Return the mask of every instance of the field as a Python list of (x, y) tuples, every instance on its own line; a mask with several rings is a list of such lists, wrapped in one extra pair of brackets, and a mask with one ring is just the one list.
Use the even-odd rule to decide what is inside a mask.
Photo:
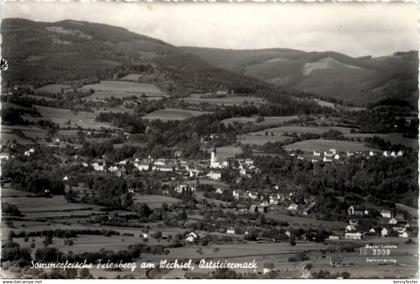
[(377, 136), (383, 139), (388, 141), (393, 144), (400, 144), (408, 147), (417, 148), (418, 146), (418, 140), (414, 138), (406, 138), (401, 135), (403, 134), (397, 133), (388, 133), (384, 134), (378, 133), (349, 133), (351, 134), (346, 134), (343, 136), (350, 138), (361, 138), (362, 140), (367, 137), (370, 137)]
[(277, 135), (271, 136), (271, 134), (267, 135), (259, 133), (258, 134), (254, 134), (250, 133), (251, 134), (247, 134), (239, 136), (238, 135), (238, 140), (241, 144), (256, 145), (263, 145), (269, 142), (282, 142), (286, 141), (292, 137), (290, 137), (281, 135)]
[[(96, 115), (94, 112), (74, 111), (67, 109), (55, 108), (43, 106), (36, 106), (36, 108), (40, 113), (42, 115), (42, 119), (50, 120), (57, 124), (61, 127), (79, 127), (93, 129), (101, 129), (102, 127), (109, 128), (116, 128), (110, 126), (110, 124), (95, 121)], [(67, 122), (70, 121), (70, 124)]]
[(249, 133), (252, 134), (260, 134), (264, 135), (267, 130), (271, 136), (271, 132), (275, 135), (283, 135), (287, 134), (290, 135), (294, 133), (299, 134), (309, 133), (314, 134), (321, 134), (326, 132), (330, 130), (334, 130), (342, 132), (344, 134), (350, 133), (350, 128), (331, 126), (283, 126), (279, 127), (271, 128), (257, 132)]
[(216, 148), (216, 155), (219, 161), (224, 161), (228, 159), (229, 158), (233, 157), (238, 154), (242, 153), (242, 151), (240, 147), (232, 146), (223, 146), (225, 147), (220, 147)]
[(279, 124), (290, 121), (298, 119), (298, 116), (294, 115), (295, 116), (263, 116), (264, 120), (260, 122), (256, 122), (256, 121), (258, 117), (257, 116), (245, 117), (235, 117), (226, 119), (222, 121), (226, 126), (235, 122), (242, 124), (252, 123), (252, 124), (268, 126), (266, 125), (272, 125)]
[(329, 221), (319, 220), (311, 218), (300, 217), (296, 216), (292, 216), (287, 214), (275, 213), (269, 213), (265, 215), (267, 216), (266, 217), (279, 221), (285, 221), (289, 223), (289, 225), (299, 227), (316, 227), (321, 226), (324, 228), (332, 229), (332, 230), (336, 229), (340, 229), (346, 226), (347, 225), (343, 222), (335, 221)]
[(151, 96), (152, 97), (166, 97), (167, 95), (156, 87), (155, 85), (151, 84), (140, 83), (124, 81), (102, 81), (96, 84), (91, 84), (83, 86), (82, 89), (87, 90), (92, 89), (96, 92), (87, 98), (90, 99), (103, 99), (113, 97), (111, 96), (118, 98), (135, 96), (139, 98)]
[(301, 150), (305, 152), (322, 151), (326, 151), (329, 149), (334, 148), (339, 152), (343, 152), (350, 151), (348, 152), (366, 151), (375, 150), (365, 146), (363, 142), (344, 141), (340, 140), (313, 139), (309, 140), (301, 141), (285, 146), (286, 149), (295, 150)]
[(163, 203), (167, 203), (168, 205), (176, 203), (181, 202), (181, 200), (174, 198), (166, 196), (158, 195), (151, 195), (137, 194), (136, 192), (135, 197), (135, 202), (138, 203), (143, 203), (147, 204), (150, 208), (159, 208), (161, 207)]
[[(45, 137), (46, 133), (47, 132), (43, 129), (32, 126), (16, 126), (2, 125), (1, 132), (1, 143), (5, 144), (11, 141), (15, 140), (20, 143), (24, 144), (31, 143), (31, 139), (40, 139)], [(21, 131), (23, 133), (24, 137), (19, 136), (14, 132), (19, 132)]]
[(203, 94), (191, 94), (189, 97), (181, 99), (186, 102), (195, 104), (206, 103), (220, 105), (232, 106), (233, 105), (241, 105), (246, 103), (253, 104), (262, 104), (265, 102), (261, 98), (253, 96), (245, 96), (231, 95), (227, 95), (224, 97), (208, 97), (207, 94), (205, 98)]
[[(81, 210), (99, 209), (102, 207), (88, 204), (70, 203), (65, 200), (63, 196), (55, 196), (50, 198), (44, 197), (32, 197), (26, 196), (12, 197), (8, 197), (2, 196), (2, 202), (7, 202), (11, 204), (15, 204), (22, 213), (26, 215), (25, 217), (34, 217), (34, 213), (47, 213), (60, 214), (64, 212), (69, 212)], [(11, 194), (10, 189), (8, 194)], [(20, 193), (18, 190), (16, 193)], [(45, 205), (48, 204), (48, 206)]]
[(60, 84), (49, 84), (36, 89), (35, 92), (36, 93), (46, 93), (57, 94), (61, 93), (62, 88), (64, 90), (71, 88), (70, 87), (70, 85)]
[(207, 114), (210, 112), (206, 112), (194, 110), (181, 109), (171, 108), (165, 108), (167, 109), (158, 110), (148, 114), (142, 118), (152, 120), (157, 120), (159, 119), (163, 121), (176, 120), (184, 120), (193, 117), (205, 114)]

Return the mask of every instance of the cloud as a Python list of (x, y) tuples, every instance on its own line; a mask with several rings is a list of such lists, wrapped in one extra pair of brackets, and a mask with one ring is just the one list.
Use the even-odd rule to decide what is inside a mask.
[(378, 56), (392, 53), (396, 51), (418, 49), (417, 22), (417, 5), (412, 3), (318, 3), (314, 4), (302, 3), (266, 3), (262, 4), (254, 3), (239, 4), (223, 3), (208, 4), (186, 3), (181, 4), (167, 3), (138, 3), (90, 2), (85, 3), (75, 2), (3, 2), (3, 17), (18, 17), (47, 22), (69, 19), (103, 23), (124, 27), (132, 31), (160, 39), (174, 45), (182, 45), (240, 49), (275, 48), (291, 48), (312, 51), (328, 50), (341, 52), (354, 56), (360, 56), (370, 54)]

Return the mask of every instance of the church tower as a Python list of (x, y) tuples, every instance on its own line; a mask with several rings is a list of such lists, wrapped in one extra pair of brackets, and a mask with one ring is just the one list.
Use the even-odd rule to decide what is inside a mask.
[(211, 153), (210, 166), (212, 168), (218, 167), (216, 152), (216, 150), (214, 147)]

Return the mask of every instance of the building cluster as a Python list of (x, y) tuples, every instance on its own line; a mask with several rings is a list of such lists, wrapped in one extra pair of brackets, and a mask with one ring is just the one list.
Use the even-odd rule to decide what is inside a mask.
[[(326, 151), (315, 151), (307, 153), (303, 153), (299, 151), (288, 149), (289, 156), (293, 157), (297, 157), (297, 159), (302, 160), (308, 160), (312, 162), (312, 163), (316, 163), (321, 161), (325, 163), (330, 163), (343, 160), (355, 156), (361, 157), (369, 159), (369, 158), (381, 155), (381, 153), (377, 151), (359, 151), (353, 152), (348, 150), (345, 152), (340, 152), (333, 148)], [(403, 156), (404, 154), (402, 150), (398, 151), (399, 152), (393, 151), (384, 151), (382, 154), (383, 157), (390, 158), (398, 158)]]
[(376, 236), (386, 237), (393, 236), (403, 238), (408, 238), (409, 236), (408, 228), (410, 228), (409, 222), (405, 219), (403, 214), (399, 213), (394, 213), (393, 211), (386, 209), (379, 210), (379, 223), (376, 228), (372, 227), (367, 230), (362, 230), (360, 227), (360, 218), (367, 217), (371, 214), (371, 210), (359, 206), (351, 205), (347, 210), (347, 214), (350, 218), (348, 224), (345, 228), (344, 236), (333, 235), (329, 236), (329, 240), (338, 240), (341, 238), (348, 240), (360, 240), (366, 236)]

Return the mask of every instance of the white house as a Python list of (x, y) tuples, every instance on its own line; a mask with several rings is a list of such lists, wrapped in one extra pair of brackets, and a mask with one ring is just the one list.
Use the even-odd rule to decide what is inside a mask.
[(369, 156), (374, 157), (372, 156), (376, 156), (375, 152), (371, 151), (369, 151)]
[(101, 163), (95, 162), (91, 164), (95, 171), (104, 171), (104, 165)]
[(298, 210), (298, 205), (294, 203), (293, 203), (289, 205), (288, 210), (290, 211), (294, 211)]
[(190, 232), (187, 236), (185, 240), (187, 242), (194, 243), (197, 239), (198, 237), (196, 233), (192, 232)]
[(322, 156), (321, 155), (321, 153), (316, 151), (314, 151), (313, 154), (313, 156), (318, 157)]
[(388, 229), (387, 228), (383, 228), (381, 231), (381, 236), (383, 237), (387, 237), (388, 235)]
[(375, 229), (373, 228), (372, 227), (369, 231), (369, 233), (376, 233)]
[(217, 188), (215, 192), (219, 194), (223, 194), (223, 190), (221, 188)]
[(389, 210), (381, 210), (380, 213), (383, 218), (390, 218), (388, 219), (392, 218), (392, 212)]
[(31, 148), (30, 149), (24, 152), (25, 157), (26, 156), (29, 156), (35, 152), (35, 149)]
[(360, 232), (349, 232), (345, 233), (344, 237), (345, 239), (360, 240), (362, 235), (361, 234)]
[(339, 160), (340, 158), (339, 154), (335, 154), (334, 157), (335, 160)]
[(240, 197), (240, 195), (239, 191), (233, 190), (232, 194), (234, 198), (234, 199), (238, 200)]
[(398, 237), (399, 236), (401, 238), (408, 238), (408, 233), (406, 231), (399, 233)]
[(248, 195), (249, 198), (254, 200), (258, 198), (258, 194), (254, 192), (249, 192)]
[(188, 185), (184, 184), (179, 184), (181, 185), (177, 185), (175, 188), (175, 190), (177, 193), (181, 193), (187, 190), (188, 189)]
[(350, 224), (348, 225), (347, 225), (345, 229), (347, 232), (352, 231), (356, 230), (355, 229), (355, 226)]
[(397, 155), (398, 157), (402, 157), (403, 156), (403, 152), (401, 150), (399, 151), (398, 151)]
[(235, 234), (235, 230), (232, 228), (228, 228), (230, 229), (227, 229), (226, 233), (229, 234)]
[(270, 202), (265, 201), (261, 202), (259, 206), (262, 207), (267, 207), (271, 204), (268, 203)]
[(331, 158), (323, 157), (323, 162), (332, 162), (332, 159)]
[(395, 218), (391, 218), (389, 221), (389, 224), (392, 225), (396, 225), (398, 222), (399, 221)]
[(391, 154), (387, 151), (384, 151), (383, 154), (384, 157), (389, 157), (390, 155)]
[(208, 177), (211, 179), (216, 180), (220, 180), (221, 178), (221, 172), (215, 171), (211, 171), (207, 174), (207, 178)]

